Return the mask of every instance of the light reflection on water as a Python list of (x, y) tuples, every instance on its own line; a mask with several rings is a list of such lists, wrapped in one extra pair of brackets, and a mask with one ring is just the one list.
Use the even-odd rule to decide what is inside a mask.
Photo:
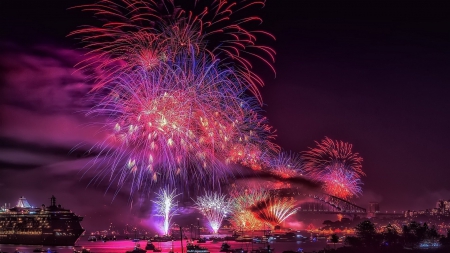
[[(132, 250), (136, 244), (140, 244), (141, 249), (146, 247), (146, 241), (141, 241), (137, 243), (126, 240), (102, 242), (89, 242), (84, 238), (84, 240), (80, 240), (74, 248), (78, 250), (82, 248), (90, 249), (92, 253), (124, 253), (129, 250)], [(270, 248), (275, 249), (274, 253), (280, 253), (287, 250), (291, 250), (296, 251), (300, 248), (307, 252), (317, 251), (325, 248), (327, 245), (325, 241), (321, 241), (317, 242), (280, 242), (270, 243)], [(0, 245), (0, 251), (12, 253), (16, 250), (22, 253), (32, 253), (34, 249), (42, 247), (38, 246), (12, 245)], [(163, 253), (166, 253), (170, 251), (173, 246), (175, 253), (182, 253), (180, 241), (175, 241), (173, 242), (155, 242), (154, 244), (159, 248), (161, 248)], [(255, 244), (243, 242), (233, 242), (228, 242), (232, 249), (238, 248), (242, 248), (246, 250), (250, 253), (252, 249), (265, 248), (268, 244)], [(218, 253), (222, 242), (207, 242), (198, 245), (208, 248), (211, 253)], [(51, 252), (56, 251), (59, 253), (73, 253), (74, 247), (48, 247), (44, 246), (43, 249), (50, 249)], [(183, 241), (183, 252), (186, 253), (186, 241)], [(338, 247), (341, 245), (335, 245)], [(153, 251), (147, 251), (150, 253)]]

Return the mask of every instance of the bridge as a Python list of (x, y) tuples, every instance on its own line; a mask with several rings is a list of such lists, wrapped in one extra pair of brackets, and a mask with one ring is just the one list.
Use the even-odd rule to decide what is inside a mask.
[(367, 213), (366, 209), (359, 206), (343, 199), (324, 193), (316, 192), (318, 193), (309, 193), (304, 190), (293, 188), (276, 189), (276, 193), (283, 196), (302, 196), (308, 198), (313, 201), (310, 201), (300, 204), (300, 208), (297, 212), (308, 212), (332, 214), (351, 214), (358, 215), (356, 214), (366, 215)]

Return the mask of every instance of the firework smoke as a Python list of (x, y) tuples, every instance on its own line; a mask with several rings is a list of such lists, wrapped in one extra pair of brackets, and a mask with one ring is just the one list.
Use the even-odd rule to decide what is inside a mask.
[(222, 194), (215, 192), (206, 192), (205, 195), (197, 197), (196, 207), (202, 214), (206, 216), (212, 229), (215, 234), (217, 233), (221, 225), (223, 219), (230, 211), (230, 203), (226, 196)]
[(157, 200), (153, 201), (156, 205), (157, 206), (158, 216), (162, 216), (163, 218), (163, 225), (164, 235), (168, 235), (168, 232), (170, 225), (171, 220), (174, 215), (176, 215), (176, 209), (177, 205), (174, 201), (174, 199), (180, 194), (176, 194), (176, 189), (175, 189), (171, 191), (167, 188), (162, 188), (157, 195), (156, 199)]

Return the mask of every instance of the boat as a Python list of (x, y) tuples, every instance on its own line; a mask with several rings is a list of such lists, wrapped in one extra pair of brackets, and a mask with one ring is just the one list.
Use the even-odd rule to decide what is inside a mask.
[(97, 237), (92, 235), (88, 237), (88, 241), (95, 242), (97, 241)]
[(266, 243), (268, 242), (268, 238), (265, 236), (257, 236), (253, 238), (253, 243)]
[(167, 242), (173, 240), (173, 238), (168, 236), (156, 236), (152, 238), (152, 241), (155, 242)]
[(50, 206), (32, 207), (24, 197), (20, 197), (16, 206), (12, 208), (7, 207), (6, 205), (0, 208), (0, 244), (44, 245), (61, 246), (74, 246), (76, 242), (85, 231), (80, 223), (84, 218), (77, 215), (70, 210), (62, 208), (61, 205), (56, 205), (56, 198), (52, 195)]
[(147, 250), (155, 250), (155, 245), (153, 244), (151, 240), (150, 240), (146, 242), (148, 243), (147, 244), (145, 248)]
[(205, 238), (201, 238), (197, 240), (197, 243), (206, 243), (206, 239)]
[(224, 239), (226, 241), (235, 241), (237, 237), (235, 236), (225, 236)]
[(203, 247), (197, 246), (199, 245), (195, 245), (189, 244), (191, 245), (187, 245), (187, 253), (210, 253), (208, 249)]
[(231, 251), (231, 246), (227, 243), (222, 243), (220, 250), (220, 252), (231, 252), (232, 250)]
[(241, 236), (235, 239), (237, 240), (235, 241), (240, 242), (252, 242), (253, 240), (253, 238), (249, 236)]

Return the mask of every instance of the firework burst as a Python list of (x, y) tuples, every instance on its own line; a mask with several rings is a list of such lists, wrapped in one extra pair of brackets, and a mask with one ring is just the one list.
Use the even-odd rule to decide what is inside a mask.
[(211, 227), (216, 235), (220, 227), (223, 219), (230, 211), (230, 203), (226, 196), (222, 194), (214, 192), (206, 192), (206, 194), (197, 198), (196, 204), (196, 208), (204, 215), (205, 215), (208, 220)]
[(302, 158), (304, 161), (304, 168), (308, 176), (316, 180), (323, 182), (323, 188), (326, 193), (345, 199), (349, 199), (361, 193), (361, 182), (360, 178), (365, 175), (362, 169), (361, 161), (363, 160), (358, 153), (352, 153), (352, 145), (348, 143), (340, 141), (334, 141), (327, 137), (319, 143), (316, 141), (317, 147), (303, 153)]
[(270, 159), (268, 163), (270, 168), (270, 172), (275, 175), (281, 178), (286, 179), (295, 177), (303, 175), (302, 162), (299, 154), (292, 152), (281, 152), (275, 156), (271, 155), (268, 159)]
[(158, 216), (162, 216), (163, 218), (163, 225), (164, 235), (168, 235), (171, 220), (174, 215), (176, 215), (176, 209), (177, 205), (174, 201), (174, 199), (180, 194), (176, 194), (176, 190), (175, 189), (171, 191), (167, 188), (162, 188), (157, 195), (156, 199), (157, 200), (153, 201), (156, 205), (157, 206)]
[(258, 87), (263, 85), (263, 81), (252, 70), (251, 58), (264, 61), (272, 70), (275, 52), (271, 47), (257, 44), (257, 38), (262, 35), (274, 38), (271, 34), (264, 31), (248, 28), (262, 22), (261, 18), (253, 16), (244, 16), (244, 9), (256, 8), (264, 6), (264, 1), (236, 0), (232, 1), (220, 0), (195, 0), (189, 1), (161, 0), (157, 1), (151, 0), (121, 0), (117, 1), (103, 0), (94, 4), (75, 7), (92, 13), (101, 20), (106, 20), (101, 26), (85, 26), (69, 34), (80, 37), (86, 48), (90, 49), (89, 58), (80, 64), (84, 67), (94, 68), (103, 75), (95, 76), (96, 88), (101, 87), (109, 82), (120, 73), (126, 72), (138, 66), (150, 69), (162, 62), (169, 60), (179, 53), (208, 54), (215, 59), (220, 57), (222, 62), (233, 62), (237, 71), (247, 80), (248, 88), (260, 99)]
[(357, 196), (361, 194), (362, 190), (361, 188), (362, 182), (354, 172), (343, 169), (340, 167), (335, 168), (331, 167), (332, 168), (327, 168), (328, 172), (324, 173), (323, 177), (320, 179), (324, 182), (323, 189), (328, 193), (332, 193), (334, 196), (345, 199), (348, 199), (353, 196)]
[(131, 74), (122, 76), (100, 94), (97, 104), (89, 113), (110, 119), (103, 126), (111, 132), (110, 140), (116, 148), (113, 150), (107, 150), (106, 155), (113, 158), (104, 173), (109, 173), (111, 180), (116, 180), (121, 187), (128, 179), (132, 179), (132, 192), (139, 190), (148, 183), (174, 184), (198, 180), (218, 183), (229, 175), (226, 164), (232, 162), (248, 162), (250, 154), (246, 153), (237, 158), (230, 155), (237, 146), (260, 148), (267, 145), (266, 149), (272, 149), (276, 146), (269, 141), (272, 133), (264, 118), (258, 116), (258, 104), (250, 97), (244, 95), (245, 88), (238, 86), (239, 76), (231, 69), (220, 69), (215, 61), (208, 61), (208, 56), (198, 58), (182, 55), (170, 62), (162, 63), (149, 72), (143, 69), (137, 69)]

